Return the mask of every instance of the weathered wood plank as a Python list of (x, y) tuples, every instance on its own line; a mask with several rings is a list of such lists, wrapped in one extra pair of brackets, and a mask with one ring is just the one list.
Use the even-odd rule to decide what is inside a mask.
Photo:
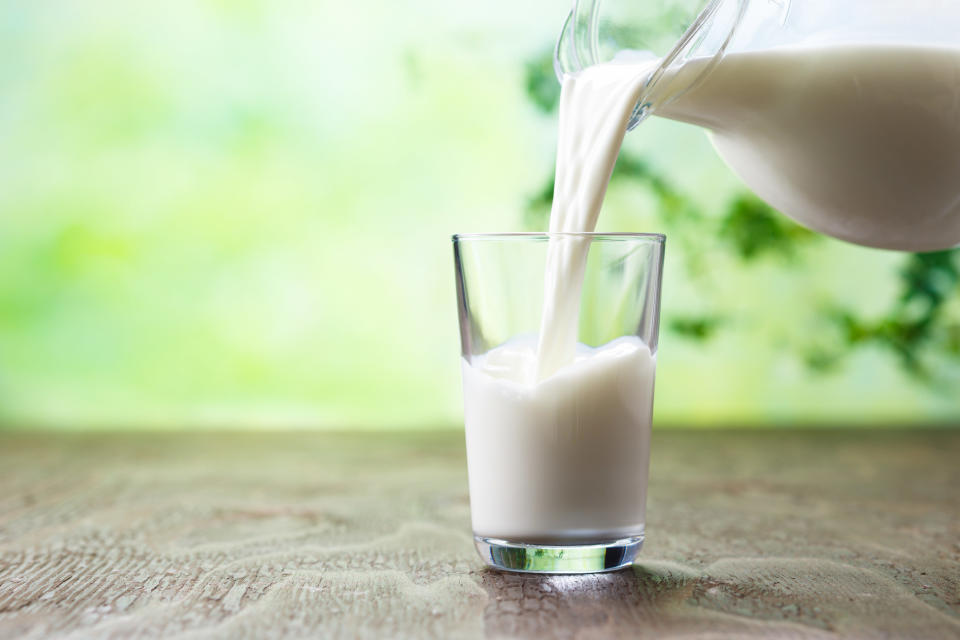
[(582, 577), (510, 575), (486, 570), (472, 549), (462, 438), (458, 433), (396, 434), (0, 435), (0, 637), (183, 637), (187, 638), (280, 637), (513, 637), (562, 638), (694, 636), (727, 637), (960, 637), (960, 431), (738, 432), (666, 432), (655, 435), (646, 550), (641, 564), (630, 571)]

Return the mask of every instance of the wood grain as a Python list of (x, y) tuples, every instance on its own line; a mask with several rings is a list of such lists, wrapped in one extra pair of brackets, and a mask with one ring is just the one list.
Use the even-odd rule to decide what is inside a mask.
[(865, 431), (663, 432), (654, 437), (647, 542), (640, 565), (621, 572), (580, 577), (511, 575), (485, 569), (472, 548), (462, 435), (455, 432), (387, 434), (0, 435), (0, 638), (266, 638), (299, 637), (350, 638), (851, 637), (960, 638), (960, 431)]

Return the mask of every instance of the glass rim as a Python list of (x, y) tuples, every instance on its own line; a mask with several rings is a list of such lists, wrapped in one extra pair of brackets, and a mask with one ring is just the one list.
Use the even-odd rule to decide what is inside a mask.
[(464, 233), (452, 234), (451, 239), (455, 243), (465, 240), (498, 240), (521, 239), (544, 239), (570, 237), (590, 238), (594, 240), (601, 240), (605, 239), (618, 240), (632, 239), (637, 240), (645, 240), (662, 244), (666, 241), (666, 235), (659, 233), (623, 232), (495, 232), (493, 233)]

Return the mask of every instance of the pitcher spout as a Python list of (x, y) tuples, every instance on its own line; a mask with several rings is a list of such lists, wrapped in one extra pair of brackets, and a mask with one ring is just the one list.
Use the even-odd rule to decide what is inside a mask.
[[(554, 52), (554, 70), (561, 84), (565, 75), (577, 72), (587, 67), (612, 60), (638, 62), (647, 59), (659, 59), (659, 63), (650, 74), (628, 124), (628, 130), (632, 129), (663, 105), (680, 96), (709, 74), (728, 48), (747, 10), (750, 0), (712, 0), (694, 4), (702, 5), (679, 34), (663, 33), (631, 39), (612, 35), (619, 30), (608, 28), (617, 24), (616, 17), (604, 15), (601, 20), (600, 0), (574, 0), (573, 7), (565, 19)], [(708, 62), (696, 66), (696, 73), (676, 73), (683, 64), (694, 58), (702, 58)], [(679, 12), (689, 8), (690, 2), (673, 2)], [(601, 34), (601, 25), (611, 33)]]

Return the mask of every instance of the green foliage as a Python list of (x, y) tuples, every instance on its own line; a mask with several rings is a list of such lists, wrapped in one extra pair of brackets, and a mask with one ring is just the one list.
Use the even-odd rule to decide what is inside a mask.
[(524, 218), (523, 220), (525, 228), (529, 230), (541, 230), (548, 229), (550, 208), (552, 204), (555, 185), (555, 181), (554, 174), (551, 172), (548, 178), (544, 181), (543, 185), (538, 191), (528, 198), (526, 206), (524, 210)]
[(685, 338), (700, 342), (704, 342), (710, 339), (724, 323), (724, 319), (717, 316), (674, 316), (669, 319), (668, 328), (676, 334)]
[(648, 162), (628, 152), (624, 152), (618, 159), (611, 177), (611, 184), (617, 184), (621, 182), (632, 182), (642, 184), (653, 193), (657, 200), (660, 214), (667, 220), (675, 220), (682, 216), (689, 218), (697, 215), (689, 199), (684, 197), (663, 175), (652, 169)]
[[(840, 330), (844, 342), (850, 349), (867, 344), (876, 344), (896, 355), (904, 369), (920, 380), (934, 384), (939, 381), (936, 373), (929, 364), (929, 360), (944, 356), (960, 359), (960, 319), (950, 317), (945, 311), (946, 302), (960, 293), (960, 250), (910, 254), (900, 273), (900, 293), (897, 300), (888, 312), (876, 319), (863, 318), (852, 309), (836, 308), (826, 312), (831, 320)], [(846, 349), (836, 348), (832, 351), (815, 352), (810, 359), (811, 366), (821, 369), (833, 368), (844, 357)]]
[(900, 300), (903, 307), (919, 301), (924, 319), (931, 319), (937, 315), (947, 298), (955, 294), (960, 283), (960, 270), (958, 270), (958, 258), (960, 251), (956, 250), (912, 254), (902, 272), (903, 290)]
[(553, 68), (553, 56), (551, 51), (543, 53), (528, 61), (525, 65), (525, 88), (527, 96), (531, 103), (544, 113), (551, 113), (556, 110), (560, 95), (560, 87)]
[(749, 261), (765, 254), (777, 254), (783, 256), (793, 256), (797, 245), (816, 237), (812, 232), (790, 221), (754, 195), (745, 193), (733, 200), (721, 221), (719, 227), (719, 235), (743, 261)]

